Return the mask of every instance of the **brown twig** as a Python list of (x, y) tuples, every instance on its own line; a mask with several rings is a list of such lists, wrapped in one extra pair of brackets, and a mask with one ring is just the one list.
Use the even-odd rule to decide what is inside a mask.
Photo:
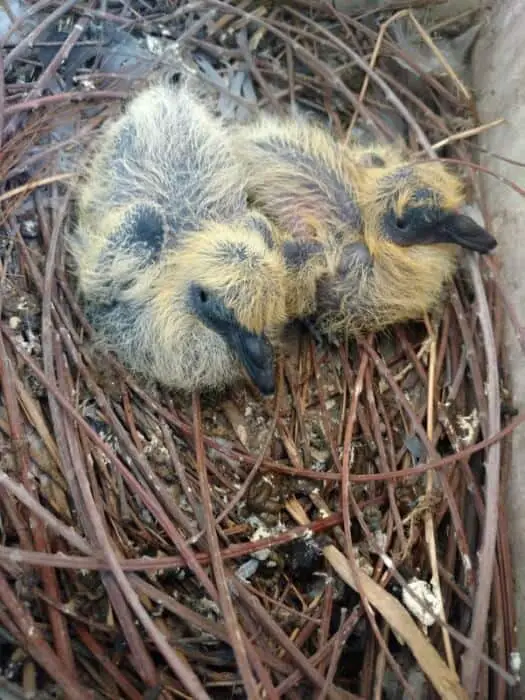
[[(481, 651), (483, 647), (484, 632), (486, 628), (494, 570), (496, 548), (499, 502), (500, 460), (500, 444), (496, 443), (487, 450), (485, 473), (486, 477), (486, 494), (482, 541), (479, 559), (479, 584), (475, 595), (473, 615), (470, 630), (470, 639), (473, 645), (465, 653), (462, 660), (462, 680), (469, 694), (473, 695), (477, 686)], [(491, 319), (477, 259), (472, 254), (469, 258), (469, 267), (475, 290), (487, 364), (487, 437), (500, 429), (500, 396), (498, 366)]]
[(240, 673), (250, 698), (256, 700), (261, 697), (255, 679), (251, 670), (247, 652), (242, 642), (242, 638), (237, 617), (231, 596), (220, 552), (215, 526), (212, 503), (209, 495), (210, 491), (204, 459), (204, 448), (201, 437), (201, 421), (200, 400), (198, 396), (194, 394), (193, 401), (193, 409), (197, 466), (199, 477), (206, 529), (206, 534), (210, 549), (210, 558), (217, 587), (218, 595), (230, 642), (234, 651)]

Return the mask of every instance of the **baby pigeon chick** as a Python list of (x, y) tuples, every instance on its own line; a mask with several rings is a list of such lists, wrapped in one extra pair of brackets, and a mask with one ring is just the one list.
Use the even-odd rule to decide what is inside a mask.
[(393, 149), (383, 148), (381, 154), (384, 166), (374, 165), (363, 170), (358, 197), (363, 215), (363, 241), (370, 257), (368, 263), (362, 270), (362, 280), (357, 300), (351, 297), (353, 293), (344, 278), (336, 279), (334, 312), (326, 314), (326, 322), (333, 330), (348, 327), (352, 330), (377, 330), (392, 323), (421, 318), (425, 312), (436, 308), (442, 298), (444, 284), (450, 281), (456, 270), (460, 248), (486, 254), (498, 244), (493, 236), (471, 218), (460, 212), (466, 200), (460, 180), (437, 161), (407, 163), (399, 161), (401, 155)]
[(168, 386), (187, 391), (220, 388), (232, 383), (244, 372), (266, 395), (274, 390), (273, 351), (268, 339), (285, 321), (285, 270), (282, 255), (273, 247), (272, 228), (263, 215), (249, 212), (242, 186), (242, 174), (221, 125), (186, 88), (157, 85), (144, 91), (130, 102), (124, 114), (104, 131), (79, 194), (78, 225), (68, 244), (76, 264), (80, 290), (85, 299), (88, 315), (104, 348), (114, 351), (131, 370)]
[(396, 147), (375, 145), (368, 147), (339, 143), (325, 130), (314, 124), (265, 116), (258, 123), (235, 127), (236, 156), (243, 162), (249, 196), (257, 207), (277, 224), (279, 241), (283, 248), (288, 268), (292, 272), (288, 300), (288, 317), (314, 316), (316, 330), (331, 336), (377, 330), (393, 323), (419, 318), (438, 303), (444, 283), (454, 274), (459, 246), (484, 253), (496, 246), (494, 238), (468, 217), (459, 213), (464, 197), (459, 180), (438, 162), (408, 163)]

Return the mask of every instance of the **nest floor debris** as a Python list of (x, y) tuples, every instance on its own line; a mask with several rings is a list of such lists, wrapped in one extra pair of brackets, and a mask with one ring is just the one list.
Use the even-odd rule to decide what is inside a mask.
[(402, 2), (387, 10), (337, 10), (346, 3), (170, 2), (10, 2), (0, 6), (3, 69), (0, 96), (2, 257), (0, 347), (2, 390), (0, 409), (0, 691), (15, 697), (66, 698), (335, 698), (468, 697), (477, 686), (479, 697), (506, 699), (517, 677), (512, 577), (504, 499), (509, 467), (510, 433), (524, 418), (514, 413), (505, 368), (503, 333), (507, 321), (521, 334), (495, 258), (469, 258), (456, 277), (441, 316), (351, 342), (347, 347), (317, 347), (310, 337), (298, 333), (279, 365), (277, 397), (264, 401), (244, 386), (219, 397), (183, 398), (134, 378), (112, 358), (100, 358), (90, 345), (91, 331), (78, 302), (63, 245), (63, 231), (74, 224), (74, 185), (79, 159), (100, 127), (149, 76), (191, 71), (217, 95), (217, 108), (226, 119), (247, 119), (259, 109), (311, 111), (343, 139), (349, 130), (376, 138), (404, 137), (411, 148), (462, 167), (474, 202), (483, 210), (475, 135), (488, 126), (476, 123), (458, 36), (473, 23), (471, 15), (434, 26), (429, 8), (408, 13)]

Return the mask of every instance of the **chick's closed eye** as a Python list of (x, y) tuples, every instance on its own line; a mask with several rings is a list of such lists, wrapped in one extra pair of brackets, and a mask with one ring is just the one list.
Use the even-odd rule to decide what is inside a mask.
[(385, 215), (383, 221), (383, 230), (386, 237), (401, 246), (410, 246), (416, 244), (425, 244), (438, 242), (437, 237), (437, 228), (439, 221), (439, 211), (433, 207), (427, 206), (406, 207), (401, 213), (397, 212), (394, 207), (390, 208)]
[(235, 326), (235, 317), (233, 313), (218, 297), (209, 290), (195, 283), (191, 283), (189, 291), (189, 302), (195, 313), (206, 326), (219, 333), (226, 333), (230, 327)]
[(257, 385), (263, 394), (271, 394), (274, 390), (273, 363), (273, 349), (264, 334), (256, 334), (243, 327), (239, 322), (234, 313), (218, 296), (211, 291), (193, 282), (189, 289), (190, 305), (197, 317), (211, 330), (220, 335), (234, 354), (239, 358), (251, 380)]

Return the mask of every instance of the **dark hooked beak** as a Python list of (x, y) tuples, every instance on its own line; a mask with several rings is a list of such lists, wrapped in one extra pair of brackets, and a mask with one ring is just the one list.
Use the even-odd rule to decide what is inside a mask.
[(238, 329), (231, 338), (231, 346), (242, 364), (247, 374), (263, 395), (269, 395), (275, 392), (274, 365), (274, 356), (272, 347), (267, 339), (264, 335), (256, 335), (243, 329)]
[(497, 245), (496, 239), (470, 217), (464, 214), (456, 213), (452, 213), (444, 217), (438, 224), (435, 233), (438, 242), (449, 243), (454, 243), (467, 249), (480, 253), (487, 253)]

